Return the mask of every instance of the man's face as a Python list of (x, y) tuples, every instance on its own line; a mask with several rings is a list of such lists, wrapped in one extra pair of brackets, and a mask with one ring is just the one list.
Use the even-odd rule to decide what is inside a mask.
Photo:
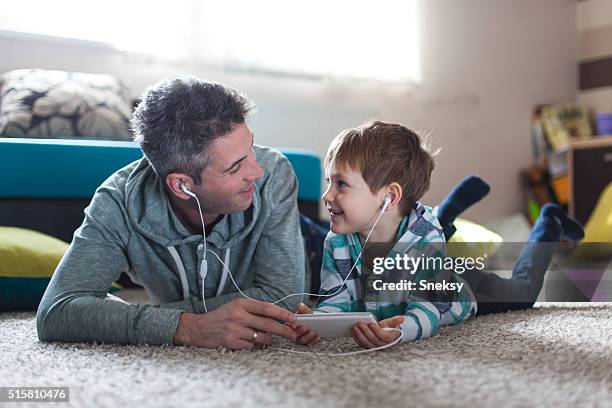
[(235, 125), (230, 133), (213, 141), (211, 148), (209, 152), (211, 160), (207, 168), (201, 172), (201, 184), (193, 186), (193, 191), (201, 201), (203, 213), (211, 214), (227, 214), (245, 211), (251, 205), (254, 191), (254, 182), (265, 174), (257, 162), (253, 148), (253, 135), (247, 124)]

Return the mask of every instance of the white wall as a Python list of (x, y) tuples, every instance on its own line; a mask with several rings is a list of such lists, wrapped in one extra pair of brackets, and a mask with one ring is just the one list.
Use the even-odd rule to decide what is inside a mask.
[(72, 41), (48, 41), (37, 38), (0, 36), (0, 73), (15, 68), (33, 67), (113, 74), (131, 83), (135, 94), (164, 76), (186, 72), (224, 82), (245, 91), (258, 104), (258, 111), (251, 120), (258, 142), (267, 145), (310, 148), (323, 155), (330, 140), (341, 130), (375, 116), (384, 120), (398, 121), (424, 132), (431, 131), (434, 145), (443, 149), (439, 156), (430, 191), (423, 201), (433, 204), (467, 173), (479, 173), (492, 184), (493, 190), (489, 198), (467, 214), (470, 218), (480, 221), (521, 210), (522, 201), (517, 172), (530, 161), (530, 117), (535, 104), (576, 99), (576, 2), (571, 0), (425, 0), (423, 7), (423, 63), (424, 81), (418, 88), (385, 90), (304, 80), (231, 74), (196, 65), (150, 64), (144, 57), (126, 56), (112, 50)]
[[(590, 0), (579, 2), (577, 6), (578, 59), (583, 68), (591, 62), (609, 60), (612, 56), (612, 12), (612, 3), (608, 0)], [(580, 90), (579, 97), (580, 102), (584, 104), (592, 115), (600, 113), (607, 113), (612, 112), (612, 85), (609, 78), (598, 86)], [(598, 70), (594, 72), (587, 69), (585, 79), (597, 75), (601, 75)]]

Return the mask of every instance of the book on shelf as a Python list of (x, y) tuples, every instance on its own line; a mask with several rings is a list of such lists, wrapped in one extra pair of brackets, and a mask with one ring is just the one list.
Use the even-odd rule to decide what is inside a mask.
[(536, 113), (541, 123), (543, 133), (549, 146), (556, 152), (567, 151), (570, 140), (585, 140), (591, 138), (593, 134), (589, 117), (586, 109), (582, 104), (576, 103), (566, 103), (564, 104), (545, 105), (537, 108)]
[(550, 180), (550, 176), (546, 170), (540, 166), (536, 165), (531, 165), (525, 172), (525, 181), (527, 185), (533, 193), (534, 199), (540, 204), (551, 202), (557, 202)]
[(569, 200), (569, 178), (567, 174), (554, 177), (551, 176), (546, 167), (540, 164), (533, 164), (521, 172), (521, 179), (525, 204), (525, 208), (530, 220), (534, 222), (538, 215), (540, 208), (547, 203), (557, 203), (567, 208)]
[(568, 173), (568, 152), (564, 151), (558, 152), (551, 150), (546, 153), (546, 157), (545, 164), (551, 177), (554, 178), (563, 176)]
[(536, 106), (531, 125), (531, 137), (533, 164), (521, 172), (521, 177), (526, 209), (530, 219), (534, 221), (542, 205), (550, 202), (559, 204), (567, 208), (569, 201), (568, 151), (570, 142), (576, 140), (584, 140), (592, 138), (592, 127), (587, 111), (584, 106), (578, 103), (567, 103), (563, 104), (543, 105)]
[(521, 183), (524, 200), (525, 212), (531, 224), (534, 224), (539, 214), (540, 208), (541, 207), (536, 198), (532, 185), (530, 181), (526, 170), (522, 170), (520, 174)]
[(569, 185), (569, 175), (565, 174), (551, 178), (551, 185), (558, 203), (566, 207), (569, 203), (570, 192)]

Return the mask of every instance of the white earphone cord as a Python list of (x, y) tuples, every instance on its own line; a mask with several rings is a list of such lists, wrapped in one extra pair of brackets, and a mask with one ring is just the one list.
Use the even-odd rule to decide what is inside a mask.
[[(232, 282), (240, 294), (244, 297), (253, 300), (257, 300), (245, 294), (240, 288), (234, 279), (230, 270), (215, 252), (207, 249), (205, 227), (200, 202), (196, 195), (192, 193), (182, 185), (183, 191), (195, 199), (197, 203), (202, 226), (204, 245), (204, 258), (202, 262), (202, 267), (206, 269), (203, 275), (202, 290), (202, 299), (205, 312), (207, 312), (204, 289), (204, 279), (207, 271), (206, 252), (212, 253), (224, 267), (230, 277)], [(403, 332), (397, 328), (382, 328), (386, 331), (396, 331), (400, 333), (399, 337), (389, 344), (369, 349), (342, 353), (315, 353), (315, 352), (276, 348), (271, 347), (270, 349), (280, 351), (304, 354), (322, 354), (332, 356), (343, 356), (364, 353), (381, 350), (391, 347), (399, 343), (403, 338)], [(309, 293), (302, 293), (290, 294), (272, 303), (275, 304), (279, 303), (286, 299), (296, 296), (301, 296), (305, 295), (319, 297), (330, 297), (335, 295), (341, 291), (349, 277), (359, 261), (363, 251), (362, 248), (355, 262), (347, 274), (343, 282), (334, 293), (324, 295)], [(364, 249), (375, 227), (378, 223), (390, 201), (386, 199), (380, 213), (374, 223), (363, 244)]]
[[(330, 297), (335, 295), (341, 291), (349, 277), (359, 261), (363, 251), (360, 252), (355, 262), (347, 274), (344, 280), (337, 290), (330, 294), (320, 295), (322, 294), (305, 293), (301, 293), (291, 294), (284, 297), (274, 302), (273, 301), (273, 305), (279, 303), (288, 298), (296, 296), (301, 296), (305, 295), (319, 297)], [(219, 261), (227, 272), (234, 285), (242, 296), (249, 299), (256, 300), (250, 297), (243, 292), (236, 283), (230, 270), (214, 251), (206, 250), (212, 253)], [(368, 235), (367, 235), (363, 245), (364, 248), (368, 241), (373, 230), (379, 221), (384, 212), (387, 204), (385, 204)], [(199, 201), (198, 206), (199, 208)]]
[[(198, 208), (201, 221), (202, 227), (204, 246), (204, 253), (202, 262), (200, 268), (200, 274), (202, 278), (202, 294), (203, 306), (205, 313), (209, 313), (208, 312), (205, 299), (205, 278), (207, 274), (208, 265), (206, 259), (206, 252), (208, 251), (207, 247), (206, 238), (205, 225), (203, 219), (203, 215), (200, 204), (199, 200), (195, 194), (190, 191), (183, 185), (181, 185), (182, 190), (195, 199), (197, 203)], [(222, 261), (221, 264), (225, 265)]]

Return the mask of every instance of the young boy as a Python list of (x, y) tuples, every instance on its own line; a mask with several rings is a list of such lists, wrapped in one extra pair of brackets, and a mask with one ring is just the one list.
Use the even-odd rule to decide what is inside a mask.
[[(428, 299), (419, 299), (408, 293), (397, 294), (395, 299), (372, 297), (367, 288), (367, 271), (363, 271), (363, 263), (368, 264), (367, 250), (359, 257), (363, 241), (377, 219), (382, 195), (391, 200), (370, 238), (370, 242), (388, 242), (395, 245), (389, 256), (403, 253), (413, 257), (423, 255), (444, 256), (444, 242), (454, 234), (453, 220), (464, 210), (484, 197), (489, 191), (489, 186), (477, 176), (468, 176), (435, 208), (435, 219), (430, 209), (421, 205), (418, 200), (427, 190), (434, 163), (430, 154), (422, 147), (418, 136), (404, 126), (376, 121), (342, 132), (331, 144), (325, 162), (329, 186), (323, 197), (331, 214), (331, 231), (326, 238), (323, 258), (321, 294), (332, 295), (323, 297), (316, 310), (320, 312), (359, 311), (373, 311), (380, 321), (378, 325), (357, 324), (352, 329), (353, 339), (363, 347), (370, 348), (384, 345), (397, 339), (399, 333), (383, 329), (400, 327), (406, 341), (429, 337), (441, 325), (458, 323), (475, 314), (499, 313), (532, 307), (542, 287), (544, 275), (556, 249), (556, 245), (562, 238), (577, 241), (584, 237), (583, 227), (556, 204), (547, 204), (543, 207), (513, 268), (511, 278), (504, 278), (481, 269), (467, 270), (460, 276), (439, 271), (419, 271), (413, 276), (422, 277), (448, 279), (457, 284), (468, 282), (452, 299), (445, 293), (441, 303), (435, 294)], [(298, 344), (310, 344), (320, 339), (305, 326), (298, 326)], [(303, 303), (297, 313), (312, 313)], [(352, 274), (344, 285), (344, 279), (350, 270)]]
[[(426, 338), (436, 333), (440, 326), (460, 323), (476, 313), (476, 301), (467, 284), (456, 274), (445, 275), (442, 270), (422, 268), (410, 272), (391, 270), (372, 272), (376, 257), (445, 258), (445, 242), (443, 230), (431, 209), (417, 202), (429, 189), (434, 160), (417, 135), (403, 125), (373, 121), (353, 129), (347, 129), (335, 138), (328, 150), (325, 161), (326, 177), (329, 184), (323, 198), (331, 217), (331, 230), (325, 240), (321, 273), (321, 295), (329, 295), (322, 298), (314, 312), (372, 312), (379, 321), (379, 325), (360, 323), (352, 327), (352, 335), (357, 344), (366, 348), (381, 346), (397, 339), (398, 331), (385, 331), (384, 328), (401, 328), (404, 342)], [(445, 276), (454, 284), (464, 283), (457, 293), (440, 297), (440, 292), (428, 297), (426, 292), (407, 290), (380, 290), (381, 282), (391, 281), (398, 282), (400, 276), (417, 283), (423, 279), (434, 282)], [(305, 344), (317, 341), (319, 336), (302, 326), (298, 328), (298, 343)], [(359, 257), (370, 230), (369, 245)], [(376, 255), (367, 253), (370, 245), (379, 250)], [(301, 304), (298, 312), (307, 314), (310, 310)], [(381, 215), (386, 196), (389, 201)], [(387, 247), (380, 251), (381, 243), (388, 243)]]

